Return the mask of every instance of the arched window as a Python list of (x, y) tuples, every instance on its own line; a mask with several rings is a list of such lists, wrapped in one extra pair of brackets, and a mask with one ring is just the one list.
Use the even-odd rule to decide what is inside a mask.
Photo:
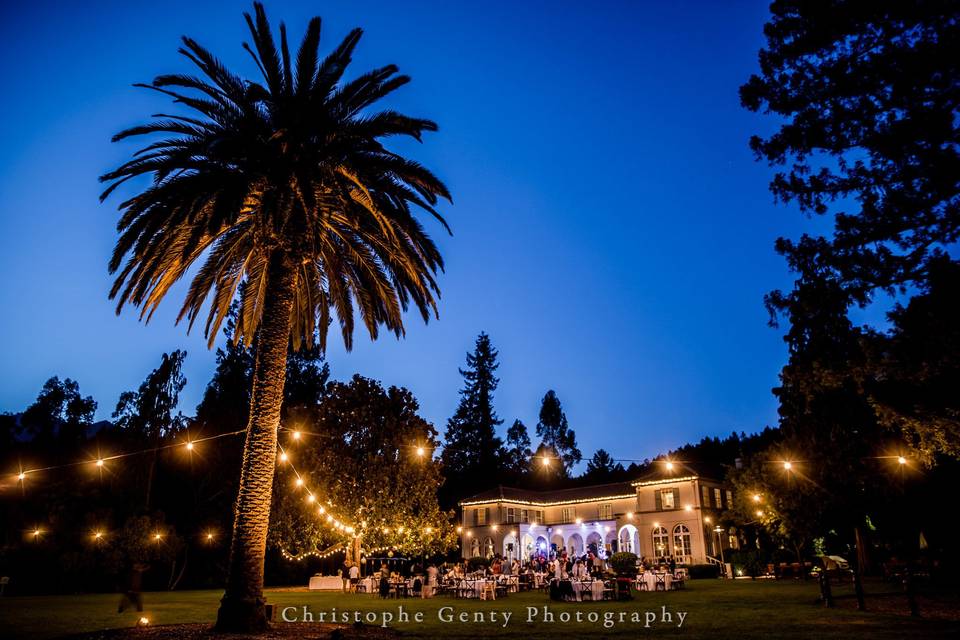
[(492, 558), (495, 554), (493, 538), (487, 537), (484, 542), (484, 556), (488, 558)]
[(471, 557), (478, 557), (480, 554), (480, 544), (478, 539), (474, 538), (471, 545)]
[(669, 554), (669, 543), (667, 530), (662, 526), (658, 526), (653, 529), (652, 538), (653, 536), (653, 542), (654, 556), (660, 558)]
[(688, 557), (692, 555), (691, 535), (689, 530), (684, 524), (677, 524), (674, 529), (674, 553), (679, 556)]

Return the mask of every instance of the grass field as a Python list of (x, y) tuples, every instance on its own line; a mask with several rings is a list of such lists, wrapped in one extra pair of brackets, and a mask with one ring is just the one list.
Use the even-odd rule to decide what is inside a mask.
[[(943, 620), (913, 619), (900, 614), (854, 611), (849, 605), (827, 610), (815, 603), (818, 588), (812, 583), (760, 581), (692, 581), (684, 591), (665, 593), (638, 593), (633, 602), (553, 603), (541, 593), (516, 594), (494, 602), (437, 597), (431, 600), (382, 600), (369, 596), (299, 590), (270, 590), (266, 598), (280, 609), (294, 606), (298, 618), (306, 605), (317, 622), (334, 608), (340, 613), (376, 614), (378, 625), (385, 611), (395, 617), (390, 626), (410, 638), (461, 637), (511, 637), (529, 639), (593, 636), (636, 638), (649, 635), (747, 639), (756, 638), (959, 638), (960, 622)], [(118, 596), (107, 594), (84, 595), (0, 598), (0, 637), (38, 640), (66, 635), (134, 625), (141, 613), (116, 614)], [(213, 621), (221, 591), (146, 592), (144, 614), (153, 625)], [(465, 612), (469, 621), (441, 622), (438, 617), (442, 607), (452, 607), (454, 617)], [(398, 622), (398, 605), (411, 616), (409, 622)], [(544, 605), (555, 617), (553, 624), (542, 621)], [(537, 608), (537, 620), (527, 623), (528, 607)], [(613, 628), (603, 628), (604, 615), (612, 615)], [(663, 620), (663, 607), (673, 617), (669, 623)], [(655, 620), (646, 628), (647, 612), (655, 615)], [(592, 612), (599, 616), (597, 623), (587, 620)], [(505, 611), (511, 614), (508, 625), (503, 626)], [(563, 612), (571, 616), (569, 623), (560, 620)], [(678, 625), (680, 612), (686, 614), (682, 625)], [(416, 613), (422, 613), (422, 623), (415, 620)], [(584, 621), (575, 621), (578, 610)], [(640, 622), (630, 621), (637, 612)]]

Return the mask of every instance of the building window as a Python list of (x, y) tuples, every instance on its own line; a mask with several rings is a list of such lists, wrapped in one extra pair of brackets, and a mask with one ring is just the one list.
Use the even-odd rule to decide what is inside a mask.
[(730, 490), (726, 490), (727, 509), (732, 508), (733, 504), (733, 492)]
[(689, 529), (684, 524), (678, 524), (674, 529), (674, 551), (675, 555), (687, 557), (692, 556), (692, 552), (691, 537)]
[(539, 510), (535, 511), (535, 520), (536, 524), (543, 524), (544, 522), (544, 513), (542, 510)]
[(721, 489), (717, 488), (713, 488), (713, 492), (715, 503), (715, 508), (722, 508), (721, 495)]
[(489, 514), (489, 508), (484, 508), (475, 510), (475, 524), (479, 526), (485, 525), (487, 523)]
[(702, 506), (706, 508), (710, 508), (710, 492), (709, 487), (705, 485), (701, 485), (702, 495)]
[(529, 511), (526, 509), (521, 509), (520, 513), (521, 515), (521, 523), (528, 523), (529, 521)]
[(660, 489), (661, 501), (661, 506), (662, 510), (675, 509), (676, 507), (675, 490), (672, 488)]
[(484, 556), (487, 558), (491, 558), (495, 555), (494, 543), (491, 537), (487, 537), (484, 541)]
[(511, 507), (512, 508), (507, 508), (506, 521), (508, 523), (513, 523), (515, 520), (515, 509)]
[(654, 556), (659, 558), (668, 555), (669, 551), (668, 540), (668, 531), (662, 526), (658, 526), (653, 529), (652, 537), (653, 541)]
[(738, 539), (736, 535), (730, 535), (729, 538), (729, 548), (732, 549), (737, 549), (739, 548), (739, 544)]
[(480, 544), (478, 539), (474, 538), (471, 544), (471, 557), (478, 557), (480, 554)]
[(612, 504), (603, 504), (599, 506), (599, 519), (604, 520), (608, 520), (612, 519)]
[(565, 507), (561, 509), (561, 522), (565, 523), (574, 521), (576, 516), (576, 511), (574, 507)]

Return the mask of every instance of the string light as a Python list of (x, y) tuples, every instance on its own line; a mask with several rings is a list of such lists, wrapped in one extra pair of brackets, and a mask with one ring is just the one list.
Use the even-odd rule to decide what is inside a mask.
[(96, 464), (97, 467), (103, 467), (105, 463), (103, 459), (97, 459), (95, 464)]
[(285, 452), (281, 452), (279, 458), (281, 462), (287, 462), (289, 458), (288, 459), (288, 454)]
[(17, 477), (18, 480), (22, 482), (23, 481), (24, 481), (26, 477), (26, 473), (22, 472), (20, 472)]
[(545, 456), (543, 456), (542, 461), (542, 465), (545, 467), (549, 466), (550, 462), (549, 463), (549, 458)]
[(667, 461), (665, 466), (668, 471), (672, 471), (674, 468), (674, 463), (670, 461)]
[(899, 456), (897, 459), (898, 464), (900, 465), (904, 465), (907, 463), (907, 459), (903, 456)]
[(416, 450), (416, 452), (419, 457), (423, 457), (425, 454), (425, 450), (422, 446), (418, 446)]
[(761, 500), (761, 496), (758, 494), (754, 494), (752, 498), (755, 503), (759, 503)]
[(189, 441), (188, 441), (185, 446), (188, 451), (192, 451), (194, 448), (194, 443)]
[(296, 430), (292, 432), (292, 439), (295, 440), (300, 440), (301, 436), (301, 432), (297, 430)]
[(785, 461), (783, 464), (783, 468), (788, 471), (792, 469), (792, 463), (788, 461)]

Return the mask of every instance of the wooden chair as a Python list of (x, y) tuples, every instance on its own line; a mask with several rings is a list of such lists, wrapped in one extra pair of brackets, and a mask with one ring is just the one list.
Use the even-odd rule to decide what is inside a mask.
[(655, 584), (655, 591), (666, 591), (666, 573), (655, 573), (654, 576), (656, 581)]
[(496, 600), (496, 590), (495, 583), (491, 581), (484, 581), (481, 588), (480, 593), (480, 599), (483, 600), (489, 599)]

